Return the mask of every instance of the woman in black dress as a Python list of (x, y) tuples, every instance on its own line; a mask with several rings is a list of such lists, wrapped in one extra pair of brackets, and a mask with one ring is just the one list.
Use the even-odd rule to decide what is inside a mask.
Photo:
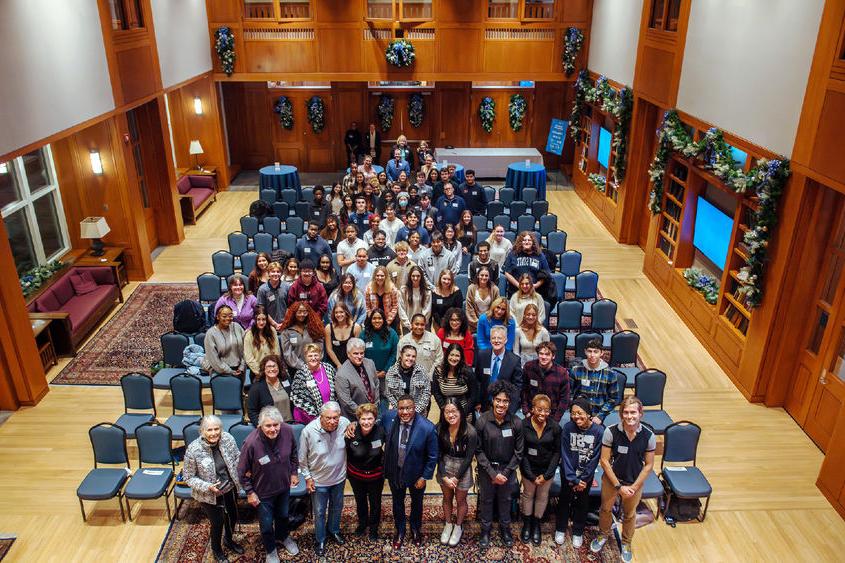
[(436, 283), (434, 287), (432, 310), (432, 331), (435, 332), (442, 326), (444, 316), (449, 309), (454, 308), (462, 309), (464, 305), (464, 297), (461, 290), (456, 285), (454, 279), (454, 275), (451, 270), (443, 269), (439, 275)]
[(361, 325), (355, 323), (347, 306), (344, 301), (341, 300), (336, 302), (329, 312), (329, 323), (325, 328), (326, 353), (329, 359), (335, 365), (336, 369), (340, 369), (341, 365), (347, 360), (347, 352), (346, 345), (350, 338), (359, 336), (362, 329)]
[(346, 434), (347, 475), (355, 497), (358, 520), (354, 535), (362, 537), (369, 528), (369, 540), (374, 541), (378, 540), (378, 528), (381, 515), (381, 499), (384, 482), (384, 453), (385, 433), (381, 424), (376, 422), (378, 415), (378, 409), (373, 403), (359, 405), (355, 413), (358, 421), (354, 426), (354, 432), (350, 438), (348, 429)]

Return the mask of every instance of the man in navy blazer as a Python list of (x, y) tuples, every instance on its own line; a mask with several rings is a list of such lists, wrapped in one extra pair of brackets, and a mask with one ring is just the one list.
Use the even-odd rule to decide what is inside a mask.
[(411, 500), (410, 524), (413, 542), (419, 546), (422, 542), (421, 530), (424, 494), (427, 480), (432, 479), (438, 458), (438, 442), (435, 426), (425, 417), (416, 413), (414, 401), (410, 395), (402, 395), (398, 401), (398, 410), (386, 413), (382, 420), (386, 433), (385, 456), (385, 475), (388, 481), (392, 496), (395, 531), (393, 539), (393, 546), (395, 550), (402, 546), (406, 531), (405, 496), (409, 491)]
[(490, 334), (491, 348), (477, 351), (475, 358), (475, 375), (478, 382), (479, 395), (476, 399), (476, 409), (479, 413), (488, 411), (491, 407), (491, 399), (487, 394), (488, 386), (498, 380), (507, 381), (517, 393), (510, 397), (509, 413), (514, 414), (519, 406), (520, 399), (518, 390), (522, 389), (523, 377), (520, 357), (515, 354), (506, 350), (507, 330), (503, 325), (491, 327)]

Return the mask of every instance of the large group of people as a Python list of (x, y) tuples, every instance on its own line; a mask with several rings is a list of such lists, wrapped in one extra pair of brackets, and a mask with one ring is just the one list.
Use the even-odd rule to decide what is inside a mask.
[[(248, 502), (257, 508), (267, 561), (278, 561), (277, 540), (291, 556), (299, 551), (287, 528), (289, 489), (303, 479), (312, 501), (317, 556), (326, 555), (329, 543), (345, 544), (340, 524), (344, 485), (348, 479), (357, 505), (356, 536), (379, 537), (382, 491), (387, 480), (393, 503), (393, 547), (400, 550), (410, 527), (410, 542), (422, 543), (423, 494), (434, 478), (442, 493), (444, 523), (440, 543), (456, 547), (464, 536), (470, 488), (478, 489), (479, 546), (490, 547), (494, 521), (498, 521), (501, 543), (512, 546), (511, 500), (520, 479), (521, 542), (542, 544), (540, 519), (546, 514), (553, 477), (559, 469), (562, 482), (553, 541), (563, 545), (570, 518), (572, 545), (582, 546), (590, 489), (599, 463), (603, 469), (599, 536), (589, 547), (598, 553), (608, 538), (612, 504), (621, 496), (623, 509), (623, 557), (630, 561), (635, 509), (654, 457), (654, 434), (640, 423), (642, 404), (628, 396), (620, 407), (620, 423), (604, 428), (603, 422), (619, 400), (616, 376), (602, 359), (602, 341), (589, 341), (584, 357), (562, 366), (546, 325), (544, 301), (554, 300), (550, 262), (534, 232), (520, 232), (512, 245), (499, 225), (478, 245), (472, 216), (485, 210), (487, 197), (470, 169), (460, 184), (449, 167), (438, 169), (430, 152), (415, 154), (401, 138), (395, 147), (384, 178), (373, 169), (380, 141), (373, 130), (365, 137), (347, 134), (346, 145), (353, 157), (348, 174), (331, 188), (315, 187), (314, 213), (293, 255), (259, 253), (254, 272), (233, 275), (213, 310), (215, 323), (205, 334), (205, 370), (250, 379), (246, 410), (255, 429), (240, 451), (215, 416), (203, 417), (201, 437), (187, 448), (184, 475), (212, 524), (211, 547), (218, 561), (226, 560), (224, 549), (240, 553), (232, 536), (235, 490), (245, 490)], [(454, 281), (463, 266), (471, 281), (465, 294)], [(305, 424), (297, 443), (290, 424)], [(498, 279), (507, 279), (506, 295), (500, 294)], [(405, 497), (410, 495), (410, 514), (406, 516)], [(430, 414), (434, 402), (440, 417)]]

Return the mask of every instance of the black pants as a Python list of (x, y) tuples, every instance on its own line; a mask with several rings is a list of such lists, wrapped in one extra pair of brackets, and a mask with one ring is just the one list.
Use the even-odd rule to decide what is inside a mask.
[(399, 486), (393, 482), (389, 482), (392, 498), (392, 506), (394, 514), (395, 529), (399, 534), (405, 534), (406, 530), (405, 496), (408, 491), (410, 493), (411, 501), (410, 526), (413, 531), (421, 531), (422, 522), (423, 504), (425, 488), (417, 489), (413, 484), (409, 487)]
[(479, 492), (479, 515), (482, 531), (489, 532), (492, 526), (494, 507), (494, 503), (498, 510), (499, 522), (501, 527), (509, 527), (511, 520), (512, 494), (515, 483), (515, 478), (512, 474), (505, 485), (494, 485), (486, 472), (480, 470), (477, 481)]
[(583, 535), (586, 523), (586, 519), (589, 507), (590, 498), (589, 494), (590, 490), (589, 486), (583, 491), (576, 493), (568, 483), (563, 483), (561, 487), (557, 511), (556, 531), (565, 532), (570, 515), (572, 519), (572, 535)]
[(200, 503), (211, 523), (210, 542), (214, 553), (223, 553), (221, 541), (225, 527), (225, 536), (227, 540), (231, 540), (233, 531), (237, 520), (237, 515), (235, 491), (234, 489), (222, 495), (217, 497), (217, 503), (213, 505), (203, 502)]
[(381, 498), (383, 490), (384, 481), (383, 477), (372, 480), (361, 480), (349, 475), (348, 478), (355, 497), (358, 521), (358, 526), (362, 527), (366, 526), (373, 530), (377, 530), (378, 528), (381, 516)]

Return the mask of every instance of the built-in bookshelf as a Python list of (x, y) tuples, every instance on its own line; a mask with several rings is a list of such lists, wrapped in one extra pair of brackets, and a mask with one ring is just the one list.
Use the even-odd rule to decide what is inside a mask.
[(752, 313), (747, 303), (747, 295), (743, 289), (745, 284), (739, 279), (739, 271), (745, 265), (750, 250), (744, 240), (745, 234), (754, 227), (754, 222), (759, 203), (756, 198), (744, 198), (739, 201), (735, 220), (736, 226), (726, 269), (726, 274), (723, 278), (723, 290), (719, 309), (721, 317), (729, 324), (744, 338), (747, 333)]
[(664, 255), (669, 262), (673, 262), (676, 257), (680, 234), (687, 189), (688, 169), (686, 165), (676, 160), (670, 160), (665, 179), (666, 185), (663, 196), (662, 209), (660, 216), (657, 240), (657, 250)]
[(592, 123), (591, 116), (588, 114), (582, 117), (582, 127), (580, 151), (579, 158), (579, 168), (584, 175), (589, 174), (589, 157), (592, 128)]

